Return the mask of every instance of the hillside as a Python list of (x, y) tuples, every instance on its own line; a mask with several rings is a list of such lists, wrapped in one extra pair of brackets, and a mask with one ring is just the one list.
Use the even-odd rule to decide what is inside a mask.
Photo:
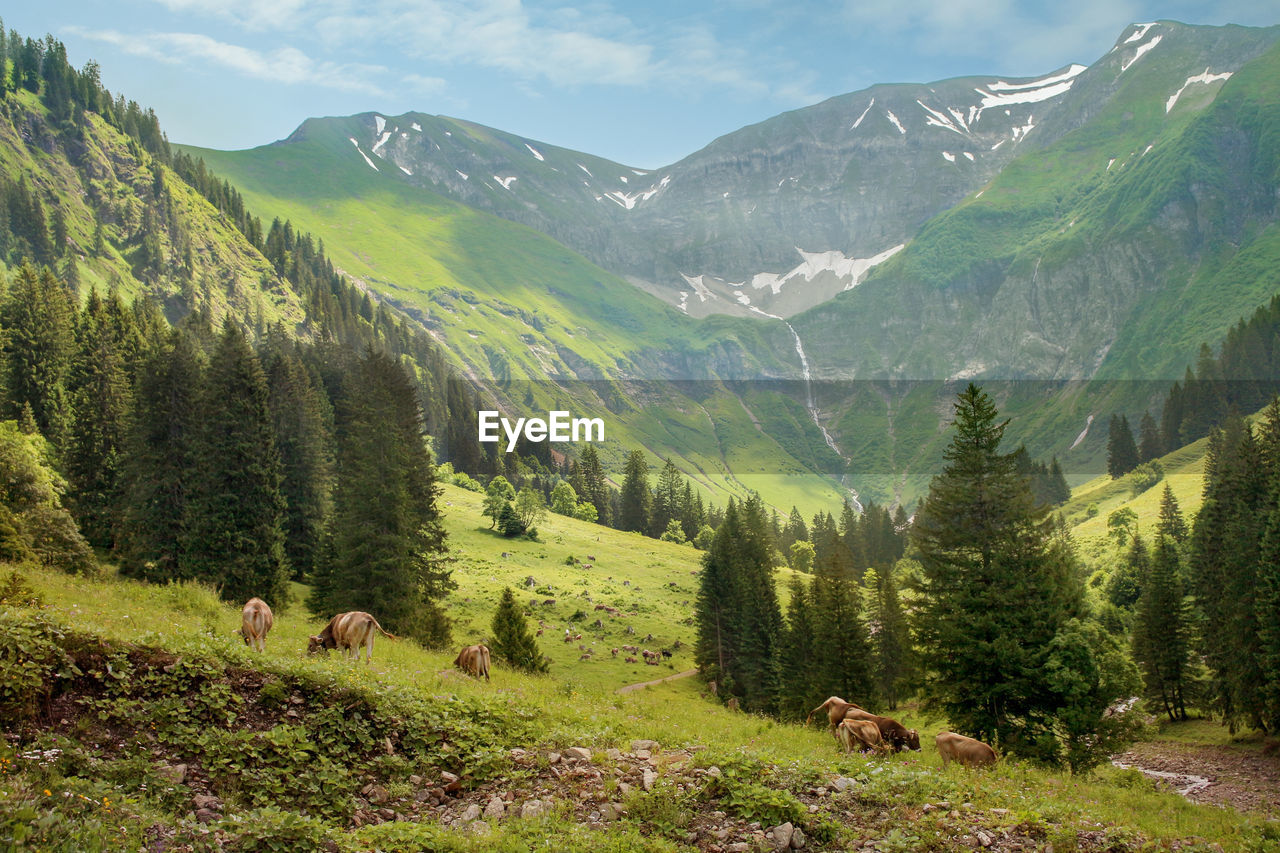
[[(0, 692), (10, 735), (0, 746), (6, 796), (0, 798), (0, 838), (19, 849), (73, 849), (150, 844), (169, 849), (267, 849), (271, 843), (339, 850), (518, 849), (552, 837), (565, 850), (749, 849), (784, 821), (802, 828), (806, 849), (961, 849), (976, 843), (997, 850), (1035, 849), (1048, 844), (1080, 850), (1136, 850), (1147, 840), (1192, 839), (1233, 849), (1266, 849), (1274, 828), (1257, 818), (1189, 803), (1174, 793), (1159, 793), (1136, 772), (1104, 769), (1094, 778), (1060, 777), (1011, 760), (990, 771), (942, 770), (930, 739), (938, 724), (921, 721), (925, 751), (886, 757), (841, 756), (826, 732), (733, 713), (699, 695), (700, 683), (690, 678), (620, 697), (612, 690), (632, 673), (607, 661), (570, 661), (557, 637), (543, 635), (542, 648), (557, 658), (551, 677), (526, 677), (497, 666), (488, 685), (452, 671), (452, 652), (425, 652), (408, 641), (378, 640), (372, 666), (304, 656), (306, 637), (321, 626), (293, 609), (279, 615), (263, 656), (249, 652), (233, 634), (239, 613), (195, 585), (149, 586), (110, 577), (76, 578), (27, 566), (6, 577), (0, 615), (0, 658), (25, 673)], [(679, 592), (653, 582), (686, 575), (692, 561), (676, 546), (653, 546), (647, 566), (634, 558), (633, 538), (567, 520), (548, 526), (544, 544), (504, 559), (509, 544), (482, 531), (472, 495), (448, 489), (446, 523), (461, 555), (458, 616), (478, 635), (496, 590), (532, 567), (557, 589), (556, 622), (564, 620), (564, 589), (577, 576), (598, 599), (611, 562), (625, 566), (633, 583), (620, 603), (637, 610), (636, 629), (668, 632)], [(551, 570), (554, 557), (587, 543), (600, 567)], [(668, 671), (640, 666), (637, 680)]]

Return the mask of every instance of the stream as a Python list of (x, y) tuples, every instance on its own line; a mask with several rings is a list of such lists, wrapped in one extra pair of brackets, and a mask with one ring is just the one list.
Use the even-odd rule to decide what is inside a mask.
[(1134, 769), (1151, 778), (1167, 781), (1181, 796), (1187, 797), (1206, 788), (1211, 784), (1211, 780), (1205, 777), (1193, 774), (1162, 771), (1145, 768), (1140, 766), (1123, 762), (1117, 759), (1112, 759), (1112, 765), (1122, 769)]

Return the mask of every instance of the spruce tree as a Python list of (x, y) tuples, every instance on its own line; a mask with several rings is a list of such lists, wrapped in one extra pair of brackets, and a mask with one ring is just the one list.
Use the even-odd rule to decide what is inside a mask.
[(683, 527), (682, 508), (687, 495), (685, 483), (679, 471), (668, 457), (658, 476), (653, 492), (650, 525), (651, 535), (659, 537), (664, 533), (672, 519), (681, 522)]
[(782, 678), (782, 697), (779, 711), (784, 719), (798, 720), (804, 718), (808, 711), (826, 698), (820, 691), (817, 675), (826, 655), (826, 645), (819, 642), (814, 623), (809, 592), (802, 580), (794, 575), (789, 582), (789, 599), (786, 612), (785, 627), (780, 653)]
[(531, 673), (545, 673), (549, 671), (549, 660), (538, 648), (535, 636), (530, 630), (525, 615), (517, 606), (512, 590), (508, 587), (503, 590), (498, 607), (492, 620), (492, 638), (490, 643), (492, 654), (514, 668)]
[(878, 696), (890, 710), (896, 709), (908, 688), (911, 671), (911, 654), (909, 630), (899, 598), (893, 568), (887, 568), (882, 573), (870, 568), (863, 579), (866, 590), (868, 632), (870, 636), (871, 681), (874, 695)]
[(615, 520), (617, 529), (650, 534), (651, 495), (648, 484), (648, 465), (641, 450), (633, 450), (628, 456), (624, 471), (624, 479), (620, 495), (619, 510), (618, 516)]
[(193, 578), (192, 570), (185, 557), (188, 505), (195, 487), (196, 434), (200, 424), (199, 392), (203, 382), (203, 363), (189, 335), (176, 329), (144, 359), (139, 367), (128, 452), (124, 460), (124, 501), (117, 538), (124, 574), (155, 582)]
[(455, 586), (446, 559), (446, 536), (440, 517), (435, 469), (426, 441), (415, 389), (399, 362), (387, 354), (368, 350), (352, 369), (337, 407), (337, 479), (335, 488), (334, 553), (330, 568), (322, 574), (325, 596), (313, 596), (312, 609), (324, 615), (346, 610), (364, 610), (373, 614), (391, 631), (410, 635), (429, 646), (442, 646), (449, 642), (449, 622), (438, 603)]
[(66, 380), (74, 345), (73, 319), (74, 311), (71, 297), (47, 267), (38, 272), (30, 265), (22, 265), (14, 276), (0, 314), (4, 335), (5, 400), (9, 417), (17, 417), (28, 404), (41, 433), (57, 447), (61, 446), (67, 413)]
[(1139, 428), (1138, 455), (1140, 463), (1145, 463), (1164, 455), (1165, 449), (1162, 442), (1159, 428), (1149, 411), (1144, 411)]
[(1082, 590), (1074, 579), (1075, 567), (1066, 542), (1056, 534), (1046, 507), (1036, 502), (1010, 455), (999, 452), (1007, 421), (1001, 422), (990, 398), (972, 383), (957, 398), (952, 440), (944, 453), (945, 467), (933, 480), (911, 531), (921, 562), (920, 597), (913, 617), (924, 677), (924, 707), (942, 711), (956, 730), (1002, 744), (1011, 751), (1045, 757), (1045, 738), (1051, 735), (1060, 698), (1042, 673), (1058, 631), (1082, 609)]
[(817, 636), (838, 645), (839, 652), (824, 656), (818, 672), (818, 691), (825, 696), (836, 695), (864, 706), (872, 704), (875, 698), (871, 673), (868, 629), (862, 613), (862, 590), (848, 549), (833, 530), (815, 529), (815, 534), (825, 537), (826, 547), (818, 547), (810, 589), (813, 619)]
[(491, 529), (497, 526), (505, 508), (515, 499), (516, 493), (514, 488), (504, 475), (499, 474), (493, 477), (486, 487), (484, 500), (482, 506), (482, 515), (491, 518)]
[(583, 450), (576, 469), (582, 483), (574, 482), (573, 485), (582, 499), (592, 504), (596, 510), (598, 523), (608, 526), (612, 521), (612, 509), (609, 489), (595, 446), (589, 443)]
[(1153, 707), (1165, 711), (1171, 720), (1186, 720), (1186, 708), (1191, 682), (1191, 627), (1189, 609), (1182, 590), (1180, 557), (1176, 543), (1168, 536), (1159, 533), (1147, 573), (1142, 579), (1141, 594), (1137, 602), (1133, 634), (1133, 656), (1141, 667), (1146, 689), (1146, 697)]
[(288, 598), (288, 569), (285, 557), (283, 526), (285, 502), (281, 488), (282, 470), (276, 445), (265, 373), (242, 331), (228, 319), (220, 335), (208, 369), (201, 407), (203, 420), (198, 431), (196, 487), (188, 504), (186, 556), (194, 576), (217, 586), (223, 599), (235, 603), (257, 596), (276, 608), (286, 605)]
[(1137, 467), (1139, 463), (1139, 454), (1126, 415), (1113, 415), (1110, 421), (1107, 451), (1107, 460), (1108, 472), (1113, 479), (1117, 479)]

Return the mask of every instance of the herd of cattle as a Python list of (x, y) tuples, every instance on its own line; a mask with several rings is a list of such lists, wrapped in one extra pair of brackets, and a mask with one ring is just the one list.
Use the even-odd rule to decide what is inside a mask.
[[(826, 712), (832, 733), (846, 752), (855, 750), (882, 752), (921, 749), (918, 733), (891, 718), (870, 713), (856, 704), (832, 696), (808, 714), (806, 725), (820, 712)], [(308, 655), (336, 648), (358, 661), (363, 646), (367, 664), (371, 659), (375, 631), (394, 639), (394, 635), (387, 633), (370, 613), (353, 611), (335, 615), (319, 634), (309, 638)], [(953, 760), (965, 766), (984, 766), (996, 762), (995, 750), (983, 742), (945, 730), (936, 736), (935, 742), (944, 766)], [(265, 651), (265, 639), (273, 624), (273, 613), (266, 603), (255, 597), (244, 605), (240, 632), (246, 644), (259, 651)], [(491, 653), (486, 645), (478, 644), (462, 648), (453, 665), (473, 677), (489, 680)], [(662, 654), (642, 650), (647, 663), (661, 660)], [(637, 647), (629, 646), (624, 650), (635, 651)]]
[[(831, 731), (846, 752), (851, 752), (856, 748), (862, 751), (897, 752), (903, 749), (921, 750), (917, 730), (909, 730), (896, 720), (871, 713), (851, 702), (832, 696), (811, 712), (806, 719), (807, 726), (816, 714), (823, 711), (827, 713)], [(934, 739), (945, 769), (952, 759), (963, 766), (983, 766), (996, 763), (996, 755), (992, 747), (978, 740), (949, 731), (942, 731)]]

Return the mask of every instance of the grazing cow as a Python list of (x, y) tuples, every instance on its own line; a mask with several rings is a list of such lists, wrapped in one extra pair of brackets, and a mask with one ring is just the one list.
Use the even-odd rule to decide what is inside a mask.
[(943, 731), (936, 736), (935, 743), (942, 758), (944, 769), (952, 759), (965, 767), (993, 765), (997, 759), (994, 749), (984, 742), (949, 731)]
[(623, 659), (625, 663), (634, 664), (638, 662), (636, 657), (631, 656), (627, 656)]
[(592, 654), (589, 652), (580, 655), (580, 661), (584, 661), (588, 660), (592, 658)]
[(673, 656), (673, 652), (668, 649), (664, 649), (660, 651), (663, 658), (670, 658)]
[(242, 610), (242, 626), (240, 630), (245, 644), (260, 652), (265, 650), (265, 638), (273, 624), (273, 614), (270, 607), (261, 599), (254, 597), (245, 604)]
[(730, 697), (726, 703), (726, 707), (729, 711), (736, 712), (740, 710), (738, 697)]
[(882, 737), (892, 748), (896, 752), (906, 749), (917, 751), (921, 749), (917, 730), (909, 730), (891, 718), (875, 715), (855, 707), (847, 710), (844, 719), (854, 719), (867, 720), (874, 723), (879, 729)]
[(375, 630), (394, 640), (395, 636), (384, 630), (373, 616), (364, 611), (352, 611), (335, 615), (320, 634), (309, 638), (308, 655), (323, 650), (327, 654), (329, 649), (342, 649), (347, 655), (359, 659), (361, 645), (366, 649), (366, 663), (371, 662), (372, 649)]
[(618, 648), (611, 648), (611, 655), (614, 659), (618, 656), (619, 650)]
[(862, 753), (868, 750), (881, 752), (887, 749), (878, 727), (870, 721), (851, 719), (845, 719), (837, 727), (836, 732), (837, 738), (846, 752), (852, 752), (856, 745)]
[(490, 680), (489, 674), (491, 658), (490, 650), (483, 643), (465, 647), (460, 651), (454, 662), (454, 666), (471, 676), (477, 678), (483, 676), (486, 681)]
[(806, 719), (806, 726), (809, 725), (814, 715), (821, 711), (826, 711), (829, 718), (829, 728), (834, 736), (837, 727), (844, 718), (847, 711), (851, 709), (863, 710), (854, 703), (847, 702), (839, 697), (831, 696), (819, 706), (809, 713)]

